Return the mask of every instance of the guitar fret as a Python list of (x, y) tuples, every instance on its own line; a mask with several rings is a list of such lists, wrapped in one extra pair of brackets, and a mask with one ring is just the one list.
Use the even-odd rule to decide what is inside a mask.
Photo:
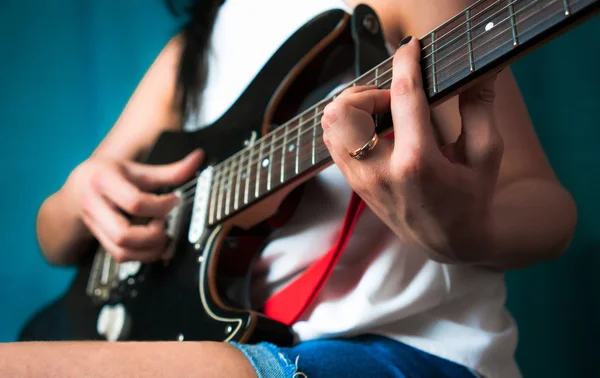
[(217, 217), (216, 215), (217, 220), (221, 220), (222, 218), (223, 193), (224, 187), (224, 182), (222, 179), (224, 176), (223, 172), (221, 172), (218, 182), (218, 188), (217, 209)]
[(569, 16), (570, 15), (570, 11), (569, 7), (568, 0), (563, 0), (563, 3), (565, 12), (565, 16)]
[(518, 45), (518, 38), (516, 26), (514, 8), (514, 4), (511, 2), (514, 0), (508, 0), (509, 4), (509, 9), (511, 25), (512, 32), (513, 38), (513, 45), (516, 46)]
[(438, 92), (437, 82), (436, 61), (436, 51), (435, 42), (436, 42), (435, 38), (436, 34), (434, 30), (431, 34), (431, 44), (432, 48), (431, 59), (432, 63), (431, 64), (432, 74), (433, 88), (433, 92), (434, 94)]
[(234, 209), (237, 210), (239, 209), (239, 197), (240, 183), (242, 174), (243, 158), (243, 153), (241, 153), (239, 158), (238, 165), (238, 171), (237, 176), (235, 193), (234, 202)]
[(466, 23), (468, 48), (469, 60), (469, 64), (470, 70), (472, 73), (475, 69), (474, 65), (473, 50), (472, 43), (471, 22), (471, 9), (467, 9), (466, 12)]
[(316, 132), (318, 125), (317, 126), (317, 121), (319, 120), (318, 116), (319, 108), (317, 105), (315, 108), (315, 112), (313, 121), (312, 140), (312, 165), (316, 165)]
[(213, 179), (213, 183), (211, 191), (210, 200), (210, 204), (209, 219), (211, 224), (213, 224), (215, 220), (216, 203), (218, 190), (218, 179), (220, 175), (220, 168), (219, 170), (215, 170), (215, 174)]
[(295, 168), (295, 174), (298, 175), (299, 173), (299, 166), (300, 148), (301, 144), (300, 144), (302, 125), (302, 117), (300, 117), (298, 122), (297, 131), (296, 151)]
[(233, 181), (233, 169), (234, 171), (233, 164), (233, 159), (232, 159), (229, 164), (229, 174), (227, 186), (227, 194), (225, 210), (225, 215), (229, 215), (231, 207), (231, 196)]
[(374, 77), (375, 82), (375, 86), (379, 87), (379, 66), (376, 66), (375, 71), (375, 79)]
[(249, 200), (249, 187), (251, 171), (252, 155), (252, 148), (248, 148), (248, 156), (247, 169), (245, 177), (246, 185), (245, 183), (244, 204), (248, 205)]
[(257, 172), (256, 173), (255, 195), (255, 198), (258, 198), (260, 194), (260, 186), (261, 166), (263, 158), (262, 151), (263, 153), (263, 145), (264, 139), (261, 139), (261, 141), (259, 147), (259, 156), (256, 165)]
[(285, 159), (287, 144), (287, 140), (288, 130), (289, 124), (286, 124), (283, 132), (284, 134), (282, 146), (282, 157), (281, 166), (280, 179), (280, 183), (283, 183), (285, 180)]
[(385, 63), (380, 66), (380, 70), (384, 73), (380, 74), (381, 86), (382, 89), (389, 89), (391, 86), (391, 80), (393, 75), (393, 71), (392, 64), (393, 66), (393, 62), (390, 58), (390, 60), (385, 61)]
[(270, 147), (269, 158), (268, 166), (267, 183), (267, 191), (271, 191), (272, 172), (273, 160), (274, 144), (274, 140), (276, 133), (272, 133), (274, 134), (271, 137)]

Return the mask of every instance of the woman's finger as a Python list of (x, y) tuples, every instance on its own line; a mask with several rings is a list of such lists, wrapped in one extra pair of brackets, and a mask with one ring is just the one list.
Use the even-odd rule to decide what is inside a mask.
[(412, 38), (399, 48), (394, 56), (393, 67), (393, 75), (391, 87), (391, 106), (394, 129), (395, 151), (403, 154), (408, 150), (412, 156), (415, 150), (424, 157), (430, 156), (438, 151), (430, 119), (430, 108), (423, 87), (422, 72), (420, 62), (421, 57), (419, 40)]
[(133, 162), (128, 162), (124, 164), (126, 174), (128, 178), (143, 190), (148, 191), (173, 187), (177, 187), (193, 177), (199, 168), (204, 157), (204, 152), (198, 148), (182, 159), (174, 163), (162, 165), (150, 165)]
[(372, 114), (379, 113), (389, 110), (390, 102), (389, 91), (385, 90), (370, 89), (346, 95), (335, 100), (326, 106), (322, 120), (322, 125), (330, 140), (334, 138), (348, 151), (352, 151), (362, 147), (372, 138), (375, 128)]
[(165, 217), (180, 200), (175, 194), (170, 193), (159, 195), (142, 191), (128, 180), (118, 169), (106, 170), (92, 177), (92, 184), (96, 189), (100, 193), (121, 209), (131, 215), (145, 217)]
[(86, 216), (94, 222), (96, 230), (100, 232), (108, 238), (112, 244), (122, 249), (139, 251), (152, 250), (165, 247), (169, 239), (166, 233), (164, 219), (160, 218), (153, 220), (146, 225), (132, 225), (119, 211), (109, 204), (107, 200), (98, 193), (92, 193), (84, 199), (84, 205), (83, 209)]
[(362, 92), (370, 90), (374, 90), (378, 89), (378, 87), (374, 85), (365, 85), (361, 86), (350, 86), (342, 91), (340, 94), (335, 97), (336, 100), (339, 99), (343, 98)]
[(82, 217), (83, 222), (94, 235), (98, 241), (107, 252), (118, 262), (136, 261), (144, 263), (148, 263), (156, 261), (160, 259), (164, 248), (159, 248), (139, 250), (134, 250), (118, 246), (102, 229), (88, 214), (84, 214)]
[(393, 148), (391, 140), (379, 139), (377, 143), (372, 150), (368, 151), (360, 161), (351, 157), (349, 153), (363, 147), (373, 138), (375, 129), (372, 114), (384, 111), (389, 109), (389, 91), (375, 90), (369, 90), (353, 94), (341, 99), (337, 99), (326, 108), (322, 123), (324, 131), (324, 140), (336, 164), (341, 169), (349, 183), (359, 193), (363, 186), (372, 186), (381, 174), (388, 171), (389, 159)]

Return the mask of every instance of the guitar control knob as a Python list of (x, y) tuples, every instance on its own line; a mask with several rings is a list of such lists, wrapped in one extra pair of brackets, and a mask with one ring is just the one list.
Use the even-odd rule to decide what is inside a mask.
[(118, 273), (119, 279), (120, 281), (124, 281), (130, 277), (134, 277), (140, 271), (142, 263), (135, 261), (132, 261), (128, 262), (120, 263)]
[(108, 340), (112, 342), (125, 339), (128, 335), (130, 327), (130, 317), (122, 304), (118, 304), (114, 306), (106, 305), (101, 309), (97, 322), (97, 332)]

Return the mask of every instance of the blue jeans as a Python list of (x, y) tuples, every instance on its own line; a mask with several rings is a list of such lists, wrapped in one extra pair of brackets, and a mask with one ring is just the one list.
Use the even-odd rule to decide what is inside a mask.
[(326, 339), (308, 341), (289, 348), (281, 348), (269, 343), (262, 343), (251, 345), (232, 344), (243, 352), (250, 361), (256, 371), (259, 378), (318, 378), (345, 377), (410, 378), (475, 378), (474, 374), (466, 367), (424, 352), (402, 343), (382, 336), (372, 335), (362, 335), (350, 338)]

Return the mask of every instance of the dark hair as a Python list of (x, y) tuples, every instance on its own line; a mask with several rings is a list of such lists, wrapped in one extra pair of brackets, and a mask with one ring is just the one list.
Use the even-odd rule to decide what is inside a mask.
[(178, 68), (176, 85), (177, 91), (177, 104), (184, 118), (198, 106), (200, 94), (205, 84), (207, 76), (207, 54), (209, 47), (209, 43), (217, 12), (224, 0), (164, 0), (169, 10), (176, 16), (184, 15), (187, 19), (181, 30), (184, 44)]

